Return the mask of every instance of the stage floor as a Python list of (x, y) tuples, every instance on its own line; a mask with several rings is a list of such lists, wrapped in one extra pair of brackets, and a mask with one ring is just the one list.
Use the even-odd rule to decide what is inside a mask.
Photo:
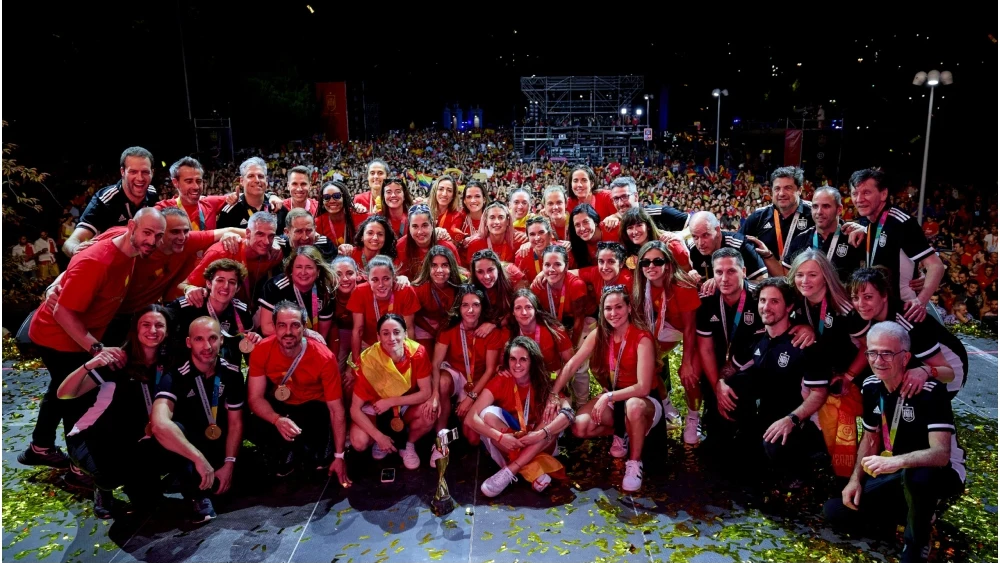
[[(823, 500), (839, 493), (839, 485), (825, 473), (795, 491), (768, 486), (746, 486), (721, 477), (718, 457), (706, 443), (696, 449), (683, 446), (679, 429), (660, 433), (647, 444), (644, 488), (633, 496), (619, 490), (625, 464), (606, 453), (611, 440), (562, 440), (569, 479), (538, 495), (521, 479), (494, 500), (484, 497), (478, 486), (498, 469), (481, 448), (457, 447), (446, 475), (458, 508), (444, 517), (434, 517), (429, 508), (438, 475), (427, 464), (429, 451), (421, 445), (422, 468), (408, 472), (395, 454), (378, 463), (367, 454), (355, 454), (349, 463), (354, 486), (346, 491), (323, 474), (265, 481), (252, 467), (238, 466), (233, 490), (215, 503), (219, 518), (201, 526), (184, 525), (190, 506), (173, 494), (152, 517), (95, 520), (88, 500), (62, 484), (60, 470), (20, 467), (15, 458), (27, 445), (47, 373), (34, 362), (4, 359), (3, 376), (3, 558), (30, 561), (252, 561), (257, 562), (314, 561), (348, 563), (407, 561), (665, 561), (678, 562), (753, 561), (894, 561), (901, 548), (900, 539), (876, 540), (839, 536), (824, 526), (819, 516)], [(997, 342), (966, 339), (971, 353), (971, 380), (955, 402), (970, 468), (967, 493), (944, 512), (936, 525), (933, 561), (995, 561), (997, 550)], [(397, 480), (389, 485), (379, 481), (381, 467), (397, 467)]]

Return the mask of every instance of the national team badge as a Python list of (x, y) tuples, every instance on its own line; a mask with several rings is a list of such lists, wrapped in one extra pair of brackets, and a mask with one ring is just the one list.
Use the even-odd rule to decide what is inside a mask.
[(798, 221), (797, 225), (797, 229), (800, 230), (805, 230), (807, 227), (807, 222), (805, 218), (800, 218)]
[(826, 328), (832, 328), (833, 323), (834, 319), (831, 313), (828, 312), (824, 320), (824, 324)]
[(848, 246), (845, 242), (837, 245), (836, 251), (836, 255), (841, 258), (845, 257), (848, 252)]
[(782, 352), (779, 356), (778, 361), (778, 365), (783, 368), (787, 367), (790, 358), (788, 352)]
[(913, 422), (915, 419), (915, 412), (913, 406), (905, 405), (903, 406), (902, 415), (904, 421), (909, 422)]
[(745, 312), (743, 316), (744, 321), (747, 326), (748, 324), (748, 326), (753, 324), (755, 319), (754, 313), (750, 312)]
[(886, 233), (882, 233), (879, 238), (879, 242), (878, 243), (880, 247), (884, 247), (886, 244), (887, 239), (887, 235)]

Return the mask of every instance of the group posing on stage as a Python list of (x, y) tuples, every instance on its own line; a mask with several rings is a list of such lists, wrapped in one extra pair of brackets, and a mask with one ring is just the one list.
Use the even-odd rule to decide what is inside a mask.
[[(925, 559), (935, 505), (963, 488), (965, 455), (958, 445), (950, 404), (969, 374), (966, 350), (925, 308), (945, 271), (915, 220), (893, 205), (881, 171), (862, 169), (851, 176), (851, 196), (860, 220), (844, 223), (842, 195), (831, 186), (817, 189), (811, 202), (801, 200), (802, 170), (780, 167), (771, 174), (771, 204), (749, 215), (739, 232), (723, 231), (715, 214), (642, 205), (631, 177), (615, 177), (606, 188), (585, 164), (573, 167), (565, 185), (545, 188), (537, 215), (528, 190), (515, 189), (506, 201), (492, 201), (484, 184), (441, 175), (422, 202), (381, 159), (370, 162), (361, 194), (339, 180), (312, 187), (309, 168), (288, 170), (289, 198), (269, 193), (267, 164), (255, 156), (240, 165), (241, 190), (227, 196), (201, 196), (203, 167), (190, 157), (169, 167), (177, 198), (160, 201), (151, 185), (153, 156), (134, 146), (120, 156), (121, 182), (97, 191), (63, 249), (73, 259), (21, 330), (34, 343), (51, 377), (23, 464), (70, 467), (69, 479), (93, 482), (96, 514), (112, 517), (112, 489), (122, 486), (134, 506), (152, 508), (161, 498), (163, 472), (176, 476), (198, 523), (216, 517), (212, 499), (230, 489), (244, 439), (254, 442), (274, 477), (323, 470), (349, 488), (348, 449), (380, 459), (398, 454), (409, 471), (443, 457), (437, 447), (418, 452), (419, 439), (455, 424), (469, 444), (483, 446), (500, 469), (480, 486), (492, 498), (521, 477), (540, 493), (565, 474), (556, 442), (568, 431), (580, 439), (610, 437), (610, 455), (626, 459), (622, 491), (640, 491), (644, 479), (643, 448), (650, 433), (681, 426), (686, 445), (711, 444), (739, 467), (758, 466), (791, 479), (807, 471), (816, 452), (826, 452), (833, 471), (848, 480), (842, 496), (823, 508), (834, 525), (865, 530), (907, 513), (903, 561)], [(668, 353), (683, 344), (678, 374), (687, 408), (682, 414), (672, 402)], [(62, 422), (68, 456), (54, 443)], [(591, 396), (592, 376), (603, 390)]]

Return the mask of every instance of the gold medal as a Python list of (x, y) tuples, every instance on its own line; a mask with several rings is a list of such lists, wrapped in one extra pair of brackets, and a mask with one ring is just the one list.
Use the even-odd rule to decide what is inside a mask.
[(520, 431), (515, 431), (513, 434), (516, 439), (520, 439), (521, 438), (527, 434), (527, 432), (523, 430), (518, 430)]
[(151, 422), (148, 422), (145, 426), (144, 432), (147, 437), (152, 437), (153, 435), (153, 426)]
[(394, 417), (391, 421), (390, 425), (392, 430), (395, 432), (401, 432), (404, 428), (404, 423), (402, 419), (398, 417)]
[(240, 341), (238, 345), (239, 349), (241, 353), (247, 354), (251, 353), (255, 346), (256, 345), (244, 336)]
[(887, 450), (883, 450), (880, 454), (881, 457), (893, 457), (893, 453), (892, 452)]
[(474, 384), (471, 382), (467, 382), (464, 386), (464, 390), (466, 394), (473, 392), (474, 388)]
[(274, 397), (279, 401), (283, 402), (288, 400), (291, 396), (291, 392), (287, 385), (278, 385), (274, 392)]
[(216, 440), (222, 436), (222, 430), (218, 425), (214, 424), (210, 424), (205, 431), (205, 436), (210, 440)]
[(631, 270), (635, 270), (637, 266), (638, 261), (637, 256), (629, 256), (625, 262), (626, 266)]

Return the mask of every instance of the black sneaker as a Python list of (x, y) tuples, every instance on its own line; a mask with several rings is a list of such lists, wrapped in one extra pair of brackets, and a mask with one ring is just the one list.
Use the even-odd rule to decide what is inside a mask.
[(67, 486), (75, 489), (90, 490), (95, 488), (94, 478), (83, 472), (76, 467), (70, 464), (70, 470), (63, 477), (63, 481)]
[(112, 510), (114, 503), (114, 499), (113, 492), (100, 489), (95, 487), (94, 492), (94, 515), (99, 519), (112, 519)]
[(55, 468), (65, 468), (69, 466), (69, 458), (62, 451), (59, 447), (55, 446), (48, 448), (39, 448), (29, 443), (29, 447), (23, 452), (17, 456), (17, 460), (20, 464), (28, 466), (47, 466)]
[(217, 516), (212, 503), (208, 497), (201, 499), (192, 500), (193, 504), (194, 513), (192, 517), (192, 523), (199, 524), (204, 523), (216, 518)]

